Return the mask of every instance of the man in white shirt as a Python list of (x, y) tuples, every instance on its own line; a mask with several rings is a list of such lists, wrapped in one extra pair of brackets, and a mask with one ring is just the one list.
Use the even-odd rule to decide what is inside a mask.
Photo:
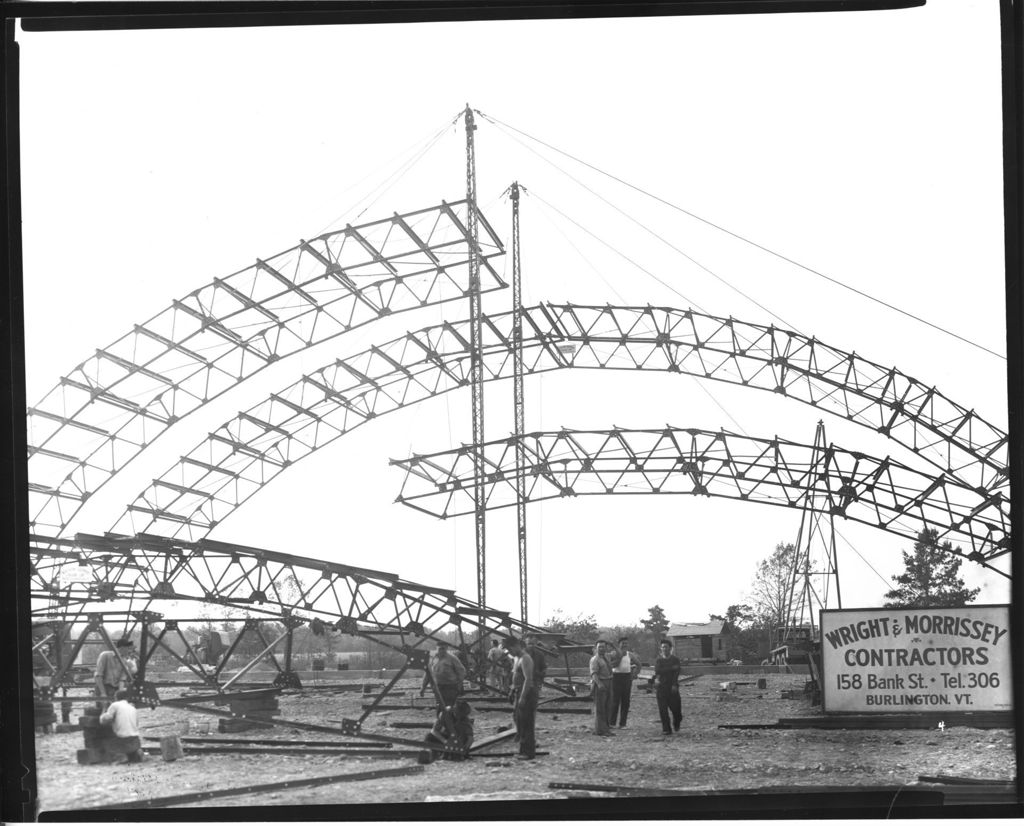
[(610, 660), (612, 668), (612, 676), (611, 697), (609, 709), (609, 726), (615, 727), (617, 718), (619, 728), (625, 728), (630, 704), (632, 683), (640, 669), (640, 662), (638, 657), (631, 652), (628, 638), (621, 638), (618, 642), (618, 648), (613, 650)]
[(128, 694), (127, 690), (121, 689), (115, 693), (115, 699), (104, 713), (99, 718), (101, 724), (110, 724), (116, 740), (106, 744), (107, 750), (127, 755), (128, 763), (141, 762), (142, 758), (140, 734), (138, 726), (138, 714), (136, 708), (127, 700)]

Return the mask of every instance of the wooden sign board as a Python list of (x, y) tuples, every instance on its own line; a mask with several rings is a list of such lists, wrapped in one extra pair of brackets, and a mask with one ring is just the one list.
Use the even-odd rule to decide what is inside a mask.
[(1012, 709), (1011, 665), (1008, 604), (951, 608), (889, 608), (822, 611), (820, 620), (822, 649), (822, 700), (825, 713), (882, 713), (1007, 711)]

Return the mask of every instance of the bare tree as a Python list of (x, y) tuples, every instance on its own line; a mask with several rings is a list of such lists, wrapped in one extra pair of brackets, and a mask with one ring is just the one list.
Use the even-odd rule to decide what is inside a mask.
[(792, 543), (779, 543), (772, 554), (767, 558), (758, 563), (750, 595), (754, 615), (758, 621), (769, 630), (769, 645), (774, 646), (776, 630), (788, 623), (791, 611), (798, 557), (798, 551)]

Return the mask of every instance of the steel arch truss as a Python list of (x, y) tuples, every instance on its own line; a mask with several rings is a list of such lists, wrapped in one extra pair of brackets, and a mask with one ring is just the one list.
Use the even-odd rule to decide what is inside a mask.
[(77, 535), (74, 540), (32, 536), (31, 592), (35, 615), (55, 614), (67, 622), (91, 612), (125, 610), (144, 613), (160, 601), (204, 602), (257, 617), (289, 618), (328, 623), (346, 634), (390, 635), (396, 647), (415, 646), (438, 630), (455, 628), (467, 631), (505, 634), (532, 630), (551, 635), (500, 610), (479, 606), (449, 590), (407, 581), (394, 574), (244, 546), (207, 540), (188, 542), (156, 536)]
[[(390, 314), (464, 297), (469, 287), (470, 242), (467, 229), (470, 208), (463, 200), (325, 234), (198, 289), (84, 361), (28, 412), (30, 497), (35, 532), (60, 534), (84, 501), (159, 435), (184, 416), (279, 359)], [(506, 286), (486, 260), (503, 252), (500, 239), (478, 212), (481, 289), (487, 291)]]
[[(971, 411), (907, 375), (791, 332), (682, 309), (545, 304), (523, 309), (523, 370), (538, 373), (564, 368), (654, 370), (686, 374), (779, 393), (883, 433), (940, 469), (950, 479), (1006, 505), (1006, 434)], [(363, 423), (393, 410), (470, 384), (469, 320), (426, 328), (323, 367), (225, 423), (144, 490), (113, 529), (119, 533), (156, 532), (198, 540), (287, 467)], [(513, 313), (484, 316), (483, 367), (488, 381), (513, 376)]]
[[(932, 477), (887, 458), (879, 459), (829, 445), (816, 453), (816, 447), (778, 439), (752, 438), (724, 432), (666, 427), (656, 430), (562, 431), (526, 434), (521, 445), (527, 456), (526, 483), (528, 501), (594, 494), (684, 494), (712, 496), (823, 512), (869, 525), (914, 540), (922, 528), (935, 528), (943, 539), (970, 549), (961, 555), (984, 565), (1009, 552), (1009, 518), (1001, 492), (983, 495), (941, 476)], [(441, 518), (471, 513), (472, 465), (465, 448), (392, 462), (407, 470), (406, 484), (397, 501)], [(513, 507), (516, 502), (516, 438), (486, 443), (487, 508)]]

